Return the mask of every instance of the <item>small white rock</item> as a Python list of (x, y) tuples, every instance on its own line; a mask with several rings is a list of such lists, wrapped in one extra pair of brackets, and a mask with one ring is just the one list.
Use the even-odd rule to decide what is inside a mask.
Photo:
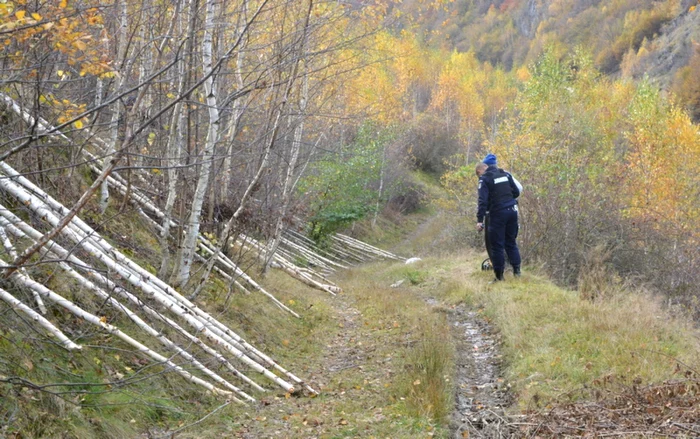
[(422, 259), (417, 257), (413, 257), (406, 260), (405, 264), (412, 264), (416, 262), (421, 261)]

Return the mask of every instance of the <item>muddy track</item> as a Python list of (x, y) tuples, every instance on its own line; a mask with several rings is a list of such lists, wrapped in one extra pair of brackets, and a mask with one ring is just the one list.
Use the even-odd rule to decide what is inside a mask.
[[(515, 437), (513, 432), (508, 426), (505, 410), (512, 401), (505, 382), (500, 376), (501, 358), (499, 353), (497, 337), (492, 328), (478, 313), (470, 310), (463, 303), (445, 310), (451, 329), (456, 351), (454, 380), (455, 386), (454, 396), (455, 406), (450, 421), (451, 438), (508, 438)], [(435, 306), (435, 301), (428, 301)]]

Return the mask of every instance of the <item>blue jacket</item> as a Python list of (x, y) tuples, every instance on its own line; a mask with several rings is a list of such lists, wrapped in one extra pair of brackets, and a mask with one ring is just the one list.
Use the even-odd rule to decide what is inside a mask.
[(517, 204), (517, 199), (520, 194), (520, 191), (514, 181), (513, 177), (505, 171), (494, 166), (489, 166), (483, 175), (479, 178), (478, 193), (478, 202), (477, 221), (482, 223), (487, 212), (496, 212)]

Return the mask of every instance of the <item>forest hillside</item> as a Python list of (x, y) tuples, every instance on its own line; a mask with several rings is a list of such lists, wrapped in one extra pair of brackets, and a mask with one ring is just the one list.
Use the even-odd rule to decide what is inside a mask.
[[(61, 437), (286, 436), (291, 426), (303, 437), (453, 435), (496, 423), (504, 434), (542, 424), (543, 409), (575, 406), (584, 424), (597, 416), (584, 403), (597, 398), (615, 413), (615, 401), (632, 399), (637, 413), (652, 413), (650, 425), (675, 434), (697, 434), (697, 335), (693, 326), (700, 317), (700, 132), (695, 114), (697, 51), (687, 54), (700, 11), (688, 1), (522, 2), (253, 0), (102, 1), (98, 0), (0, 1), (0, 435), (8, 437)], [(519, 216), (525, 277), (493, 288), (489, 273), (478, 272), (484, 238), (475, 229), (476, 165), (489, 152), (524, 184)], [(687, 62), (661, 68), (672, 46), (687, 56)], [(485, 366), (487, 384), (457, 373), (463, 361), (478, 375)], [(612, 419), (615, 434), (642, 426)], [(490, 353), (485, 361), (468, 354), (476, 344)], [(592, 33), (585, 17), (609, 30)], [(571, 426), (551, 425), (552, 437)], [(646, 398), (633, 399), (643, 384)], [(600, 392), (575, 392), (581, 385)]]
[(597, 69), (606, 74), (638, 80), (646, 77), (664, 90), (673, 92), (688, 109), (697, 121), (700, 116), (699, 85), (695, 73), (700, 57), (700, 25), (698, 14), (694, 12), (698, 5), (696, 0), (645, 1), (627, 0), (606, 1), (590, 0), (460, 0), (429, 2), (408, 0), (392, 4), (396, 16), (393, 27), (421, 34), (430, 45), (460, 52), (473, 52), (479, 60), (510, 70), (516, 70), (536, 60), (548, 46), (554, 46), (560, 55), (579, 47), (585, 47), (592, 55)]

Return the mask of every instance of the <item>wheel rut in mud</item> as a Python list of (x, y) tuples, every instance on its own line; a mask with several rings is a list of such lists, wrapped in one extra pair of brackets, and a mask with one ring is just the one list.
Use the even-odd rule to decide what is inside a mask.
[[(504, 379), (500, 376), (501, 366), (501, 357), (498, 346), (498, 336), (494, 332), (492, 327), (478, 312), (470, 310), (462, 303), (449, 308), (442, 308), (445, 312), (450, 325), (455, 347), (454, 401), (455, 405), (450, 421), (451, 438), (506, 438), (512, 436), (506, 417), (505, 410), (511, 403), (511, 397)], [(433, 305), (438, 304), (433, 300), (427, 301)]]

